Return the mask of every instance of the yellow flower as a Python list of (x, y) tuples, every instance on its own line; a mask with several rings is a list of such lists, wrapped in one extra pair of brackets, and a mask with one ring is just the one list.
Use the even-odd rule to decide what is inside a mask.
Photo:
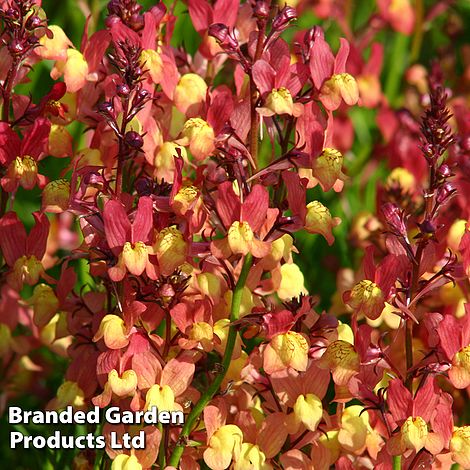
[(331, 369), (334, 382), (340, 386), (347, 385), (351, 377), (358, 373), (360, 364), (359, 357), (352, 344), (338, 339), (329, 345), (318, 363), (319, 368)]
[(150, 49), (146, 49), (141, 52), (140, 60), (143, 65), (145, 69), (147, 69), (152, 80), (156, 84), (160, 83), (163, 77), (164, 72), (163, 69), (163, 62), (161, 56), (157, 51)]
[(298, 332), (289, 331), (286, 333), (278, 334), (273, 337), (267, 346), (264, 352), (264, 358), (263, 367), (268, 374), (291, 367), (299, 371), (304, 371), (307, 369), (309, 344), (306, 338)]
[(370, 280), (363, 280), (355, 285), (351, 292), (345, 295), (346, 302), (355, 312), (358, 316), (362, 314), (371, 319), (374, 320), (378, 318), (382, 312), (385, 306), (385, 297), (379, 286)]
[(184, 145), (189, 145), (190, 150), (195, 159), (200, 161), (211, 155), (215, 149), (215, 136), (213, 128), (204, 120), (198, 117), (187, 120), (183, 127), (181, 143)]
[(196, 74), (192, 73), (188, 73), (181, 77), (175, 89), (174, 98), (175, 105), (180, 112), (187, 114), (191, 113), (194, 117), (194, 113), (197, 113), (201, 104), (205, 101), (208, 87), (203, 78)]
[(403, 424), (401, 428), (401, 443), (404, 449), (411, 449), (417, 452), (425, 446), (428, 435), (428, 430), (426, 421), (420, 416), (414, 417), (409, 416)]
[(139, 241), (133, 244), (129, 242), (126, 242), (123, 247), (123, 250), (120, 256), (123, 263), (126, 267), (129, 272), (134, 275), (139, 276), (145, 271), (146, 266), (148, 262), (148, 249), (144, 242)]
[(163, 411), (172, 411), (176, 409), (175, 404), (175, 398), (174, 393), (169, 385), (160, 386), (162, 385), (154, 384), (147, 392), (146, 397), (145, 410), (147, 410), (154, 406), (156, 406), (158, 410)]
[(321, 400), (314, 394), (309, 394), (305, 395), (299, 395), (294, 406), (294, 413), (297, 420), (305, 425), (305, 427), (311, 431), (315, 431), (322, 418), (323, 413), (323, 409)]
[(308, 293), (304, 286), (304, 278), (303, 274), (300, 269), (296, 264), (292, 263), (287, 263), (280, 266), (281, 281), (277, 293), (280, 299), (283, 300), (299, 297), (302, 294)]
[(42, 207), (44, 211), (54, 213), (60, 213), (68, 209), (70, 196), (70, 183), (64, 179), (59, 179), (50, 182), (45, 186), (42, 192)]
[(233, 470), (270, 470), (272, 467), (264, 461), (266, 460), (265, 454), (260, 450), (259, 446), (254, 444), (248, 443), (244, 443), (243, 442), (239, 459), (234, 463)]
[(37, 162), (32, 157), (28, 155), (18, 156), (9, 164), (7, 171), (7, 177), (13, 180), (17, 180), (20, 185), (25, 189), (30, 190), (34, 188), (37, 182), (38, 169)]
[(175, 226), (171, 226), (160, 231), (156, 239), (153, 249), (157, 256), (159, 266), (162, 274), (167, 276), (173, 273), (175, 269), (182, 265), (185, 262), (187, 254), (187, 244), (184, 239), (182, 234)]
[(83, 390), (79, 387), (77, 383), (72, 381), (66, 381), (57, 389), (57, 397), (55, 401), (55, 408), (60, 409), (64, 408), (69, 405), (76, 407), (83, 407), (85, 402), (84, 398), (84, 394)]
[(114, 459), (111, 466), (111, 470), (142, 470), (142, 466), (139, 462), (136, 456), (134, 455), (118, 454)]
[(231, 424), (229, 425), (223, 425), (213, 433), (209, 440), (209, 444), (203, 455), (204, 460), (211, 470), (223, 470), (228, 468), (233, 458), (237, 462), (242, 451), (243, 432), (235, 425)]
[(464, 426), (462, 427), (457, 427), (454, 429), (450, 443), (450, 450), (452, 457), (453, 461), (459, 464), (463, 468), (470, 468), (470, 426)]
[(111, 389), (114, 394), (120, 397), (126, 397), (130, 395), (133, 395), (137, 387), (137, 376), (134, 370), (130, 369), (123, 372), (121, 378), (115, 368), (108, 373), (108, 383)]
[(325, 191), (329, 191), (335, 184), (337, 180), (343, 180), (347, 177), (342, 173), (343, 155), (338, 150), (331, 148), (324, 148), (321, 154), (315, 161), (313, 167), (313, 174), (320, 184), (324, 192)]
[(123, 319), (114, 314), (109, 314), (104, 316), (100, 324), (98, 331), (94, 336), (93, 341), (98, 341), (102, 338), (104, 338), (105, 345), (111, 349), (120, 349), (128, 345), (129, 340), (126, 334), (126, 328)]
[(332, 245), (334, 241), (334, 237), (332, 233), (333, 228), (341, 223), (341, 219), (337, 217), (332, 217), (330, 212), (320, 201), (312, 201), (307, 206), (307, 213), (305, 221), (305, 229), (310, 233), (322, 234), (329, 245)]

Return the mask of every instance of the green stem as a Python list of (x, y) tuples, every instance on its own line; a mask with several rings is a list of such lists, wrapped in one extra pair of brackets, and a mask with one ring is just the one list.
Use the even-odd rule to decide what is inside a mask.
[(158, 462), (161, 469), (164, 469), (166, 466), (166, 436), (168, 432), (165, 428), (164, 430), (162, 424), (158, 424), (158, 429), (160, 430), (161, 434), (161, 438), (158, 457)]
[(393, 457), (393, 470), (401, 470), (401, 455), (398, 455)]
[(415, 15), (416, 17), (415, 32), (412, 43), (411, 50), (410, 59), (410, 63), (414, 63), (418, 59), (420, 52), (422, 44), (424, 31), (424, 4), (423, 0), (415, 0)]
[(197, 402), (188, 416), (180, 434), (178, 441), (169, 460), (168, 465), (173, 466), (177, 468), (185, 447), (185, 443), (198, 419), (206, 406), (218, 391), (227, 372), (230, 365), (237, 335), (237, 328), (233, 324), (239, 317), (243, 291), (252, 263), (252, 255), (248, 254), (245, 258), (240, 275), (234, 290), (233, 295), (230, 314), (230, 324), (229, 331), (221, 369), (213, 381)]
[(396, 33), (394, 40), (393, 45), (388, 64), (388, 72), (385, 84), (385, 93), (389, 101), (392, 106), (396, 105), (397, 97), (403, 77), (403, 74), (408, 64), (409, 37), (400, 33)]

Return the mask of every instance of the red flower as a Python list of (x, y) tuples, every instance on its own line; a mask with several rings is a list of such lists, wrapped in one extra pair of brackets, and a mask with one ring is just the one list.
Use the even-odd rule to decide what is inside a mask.
[(0, 122), (0, 163), (8, 166), (7, 173), (1, 180), (1, 184), (4, 190), (8, 192), (12, 192), (16, 191), (19, 185), (28, 190), (33, 188), (38, 184), (41, 188), (46, 184), (47, 180), (43, 175), (38, 174), (38, 167), (37, 163), (43, 155), (47, 148), (51, 124), (46, 118), (38, 118), (34, 123), (32, 127), (27, 131), (22, 139), (12, 130), (8, 124), (4, 122)]
[(23, 224), (14, 212), (8, 212), (0, 220), (0, 248), (7, 264), (12, 269), (7, 278), (9, 284), (18, 291), (22, 288), (24, 282), (30, 285), (34, 285), (38, 282), (40, 277), (44, 277), (45, 275), (43, 266), (41, 262), (46, 251), (47, 240), (50, 225), (46, 215), (44, 213), (34, 212), (35, 225), (28, 236)]
[(334, 110), (339, 107), (342, 99), (349, 105), (357, 103), (359, 96), (358, 86), (354, 78), (350, 74), (345, 73), (346, 67), (346, 63), (349, 53), (349, 44), (344, 38), (340, 38), (341, 46), (335, 58), (329, 45), (324, 39), (323, 34), (319, 34), (314, 41), (310, 51), (310, 70), (312, 79), (315, 86), (320, 92), (320, 99), (324, 105), (329, 110)]
[(149, 254), (148, 250), (153, 226), (153, 203), (150, 197), (144, 196), (139, 199), (138, 206), (135, 216), (134, 221), (131, 223), (124, 207), (122, 203), (116, 200), (111, 200), (106, 203), (103, 216), (105, 232), (108, 244), (113, 253), (119, 257), (116, 265), (109, 269), (109, 274), (112, 280), (119, 281), (123, 279), (127, 270), (134, 275), (139, 276), (146, 270), (148, 275), (152, 275), (152, 266), (149, 261)]
[(466, 314), (461, 318), (457, 319), (452, 315), (445, 315), (443, 320), (439, 324), (437, 331), (440, 341), (440, 345), (452, 365), (448, 372), (450, 382), (458, 389), (463, 389), (470, 386), (470, 304), (466, 304), (465, 307)]
[(261, 228), (266, 221), (269, 207), (269, 196), (267, 190), (263, 186), (259, 185), (254, 186), (244, 202), (235, 194), (232, 183), (227, 181), (220, 185), (218, 192), (219, 196), (216, 203), (217, 212), (224, 226), (227, 230), (227, 236), (222, 239), (213, 241), (211, 245), (211, 249), (215, 256), (222, 258), (227, 258), (234, 254), (240, 254), (244, 255), (251, 253), (256, 257), (261, 258), (267, 255), (270, 249), (270, 244), (256, 238), (255, 234), (260, 232)]

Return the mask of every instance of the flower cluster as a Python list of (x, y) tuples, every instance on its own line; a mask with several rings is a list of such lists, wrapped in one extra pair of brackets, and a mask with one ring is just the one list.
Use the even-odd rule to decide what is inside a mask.
[[(161, 2), (147, 11), (134, 0), (110, 0), (102, 30), (87, 24), (79, 50), (59, 25), (50, 25), (37, 0), (1, 1), (2, 40), (0, 68), (2, 115), (0, 126), (0, 308), (1, 410), (26, 391), (37, 394), (49, 409), (105, 407), (112, 404), (123, 411), (169, 410), (185, 413), (185, 425), (102, 425), (102, 435), (146, 432), (146, 450), (106, 448), (105, 455), (89, 449), (72, 455), (74, 468), (93, 468), (109, 460), (111, 469), (186, 469), (239, 470), (359, 468), (396, 469), (470, 467), (470, 427), (461, 419), (470, 388), (470, 231), (468, 206), (470, 111), (464, 97), (451, 97), (437, 63), (427, 72), (417, 66), (408, 71), (410, 109), (395, 110), (380, 88), (383, 48), (374, 35), (390, 27), (407, 35), (414, 29), (414, 14), (408, 1), (398, 2), (409, 12), (404, 23), (395, 2), (380, 1), (371, 27), (355, 38), (347, 26), (344, 2), (316, 2), (316, 15), (335, 17), (345, 34), (333, 48), (321, 26), (292, 32), (298, 13), (310, 8), (307, 1), (280, 7), (263, 0), (187, 0), (188, 14), (200, 40), (194, 54), (172, 45), (177, 16)], [(360, 212), (350, 225), (337, 202), (355, 175), (344, 168), (353, 143), (353, 114), (347, 112), (354, 106), (378, 109), (375, 122), (384, 142), (373, 150), (392, 170), (384, 183), (377, 183), (376, 212)], [(336, 267), (337, 285), (333, 299), (317, 297), (301, 271), (302, 259), (311, 256), (295, 245), (308, 237), (334, 247), (340, 229), (349, 233), (350, 246), (362, 253), (356, 270)], [(44, 96), (14, 94), (14, 88), (27, 82), (30, 71), (49, 60), (52, 85)], [(43, 385), (54, 373), (50, 356), (60, 358), (63, 369), (60, 386), (52, 391)]]

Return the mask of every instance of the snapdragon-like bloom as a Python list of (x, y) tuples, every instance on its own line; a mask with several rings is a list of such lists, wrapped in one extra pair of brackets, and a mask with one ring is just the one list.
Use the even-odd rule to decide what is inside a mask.
[(126, 271), (138, 276), (147, 270), (147, 273), (152, 273), (152, 269), (149, 259), (149, 249), (153, 226), (153, 205), (152, 200), (148, 197), (144, 196), (139, 199), (138, 206), (135, 216), (134, 222), (131, 223), (123, 205), (119, 202), (115, 200), (111, 200), (106, 203), (103, 216), (106, 236), (109, 246), (113, 252), (119, 258), (117, 264), (109, 269), (109, 273), (111, 278), (116, 281), (122, 280), (125, 275)]
[(9, 284), (17, 290), (21, 290), (23, 283), (35, 286), (41, 277), (45, 277), (44, 268), (41, 261), (45, 255), (50, 224), (45, 213), (33, 212), (35, 224), (28, 236), (22, 223), (14, 212), (9, 212), (0, 219), (0, 247), (6, 262), (10, 269), (7, 279)]
[(218, 213), (227, 230), (227, 236), (220, 240), (214, 240), (212, 243), (212, 249), (215, 255), (227, 258), (233, 254), (238, 255), (244, 255), (251, 253), (256, 257), (261, 258), (269, 254), (270, 244), (259, 239), (257, 235), (266, 219), (268, 208), (269, 197), (265, 188), (259, 185), (254, 186), (249, 194), (243, 203), (235, 193), (231, 182), (224, 182), (219, 188), (219, 197), (216, 203)]

